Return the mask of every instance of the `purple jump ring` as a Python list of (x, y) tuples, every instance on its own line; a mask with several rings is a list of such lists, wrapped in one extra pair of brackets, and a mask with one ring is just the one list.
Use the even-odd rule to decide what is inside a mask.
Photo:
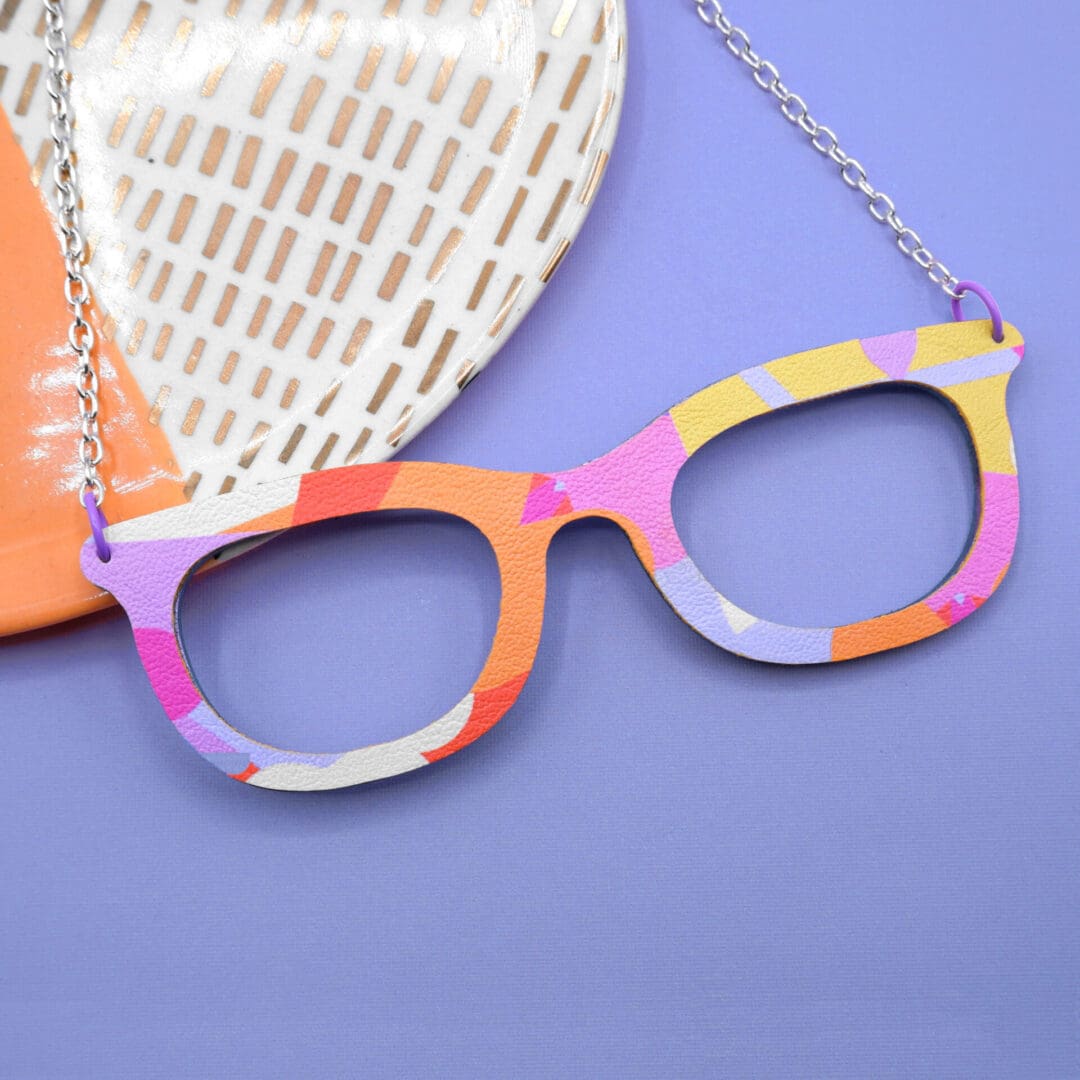
[(94, 544), (100, 561), (109, 562), (111, 558), (111, 549), (104, 535), (104, 530), (108, 527), (108, 523), (96, 501), (93, 492), (89, 492), (89, 499), (83, 502), (90, 524)]
[(966, 293), (971, 292), (980, 298), (986, 307), (992, 323), (992, 334), (994, 341), (1000, 343), (1004, 338), (1003, 320), (1001, 310), (990, 291), (977, 282), (967, 280), (958, 282), (954, 288), (956, 296), (951, 299), (951, 304), (954, 320), (963, 322), (965, 318), (961, 305), (961, 297)]

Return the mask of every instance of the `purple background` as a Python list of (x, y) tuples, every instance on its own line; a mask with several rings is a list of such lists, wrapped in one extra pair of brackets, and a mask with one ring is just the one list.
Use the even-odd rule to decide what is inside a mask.
[[(614, 528), (582, 524), (559, 535), (551, 552), (547, 624), (534, 675), (508, 719), (471, 749), (418, 775), (311, 798), (243, 789), (204, 766), (168, 727), (116, 614), (0, 646), (7, 746), (0, 789), (0, 1075), (7, 1077), (1049, 1077), (1080, 1077), (1078, 586), (1078, 240), (1075, 190), (1078, 14), (1071, 3), (948, 5), (932, 0), (895, 4), (733, 4), (754, 39), (956, 272), (987, 282), (1030, 343), (1009, 395), (1021, 467), (1023, 515), (1017, 561), (997, 597), (968, 622), (931, 642), (853, 664), (793, 670), (750, 664), (708, 646), (670, 614)], [(494, 364), (406, 455), (517, 469), (566, 467), (608, 449), (685, 395), (743, 366), (816, 345), (948, 319), (948, 308), (717, 46), (683, 3), (631, 0), (630, 82), (619, 147), (593, 218), (540, 304)], [(497, 604), (491, 555), (464, 525), (383, 521), (335, 524), (277, 543), (198, 584), (185, 608), (195, 666), (225, 713), (255, 735), (316, 750), (342, 749), (414, 728), (459, 698), (482, 663)], [(677, 514), (691, 550), (716, 583), (756, 614), (809, 623), (865, 617), (919, 595), (949, 569), (971, 522), (970, 469), (959, 425), (932, 399), (893, 391), (827, 404), (740, 428), (701, 453), (680, 483)]]

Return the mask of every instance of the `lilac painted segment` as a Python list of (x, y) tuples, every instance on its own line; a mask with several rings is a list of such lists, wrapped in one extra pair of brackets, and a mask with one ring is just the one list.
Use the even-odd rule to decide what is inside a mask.
[(626, 517), (642, 529), (651, 547), (657, 568), (668, 566), (685, 557), (685, 551), (675, 529), (670, 508), (672, 490), (677, 473), (688, 457), (670, 414), (664, 414), (634, 437), (606, 455), (573, 470), (555, 475), (555, 479), (565, 485), (565, 491), (575, 511), (595, 509), (609, 511)]
[(244, 743), (244, 750), (249, 754), (251, 761), (261, 769), (278, 764), (300, 764), (320, 768), (326, 768), (336, 763), (344, 755), (340, 753), (308, 753), (279, 749), (259, 743), (242, 736)]
[(772, 408), (780, 408), (794, 403), (795, 399), (771, 373), (762, 366), (757, 366), (739, 372), (740, 377)]
[(247, 754), (238, 752), (204, 753), (203, 756), (206, 761), (228, 775), (233, 776), (244, 773), (250, 764), (250, 759)]
[(200, 700), (193, 710), (175, 723), (178, 730), (202, 754), (241, 753), (260, 768), (273, 764), (284, 763), (304, 764), (319, 767), (329, 767), (343, 755), (339, 753), (305, 753), (278, 749), (253, 740), (226, 724), (207, 702)]
[(755, 618), (729, 604), (706, 580), (688, 557), (676, 564), (656, 573), (656, 581), (665, 596), (682, 617), (702, 635), (729, 651), (757, 660), (787, 664), (825, 663), (831, 660), (832, 629), (790, 627)]
[(912, 330), (862, 339), (860, 343), (868, 359), (893, 379), (901, 379), (906, 376), (914, 357), (917, 345), (917, 332)]
[(112, 593), (125, 609), (134, 628), (172, 629), (174, 596), (187, 571), (204, 557), (221, 548), (260, 533), (237, 533), (223, 536), (120, 542), (111, 544), (112, 557), (108, 563), (102, 563), (98, 558), (92, 542), (85, 543), (81, 552), (81, 567), (88, 580)]
[(998, 350), (918, 370), (909, 376), (912, 380), (939, 388), (961, 384), (1008, 373), (1014, 370), (1019, 362), (1019, 358), (1013, 349), (1004, 348)]
[(208, 714), (214, 715), (205, 702), (200, 701), (189, 713), (172, 720), (178, 731), (190, 744), (194, 749), (203, 754), (230, 754), (238, 752), (238, 748), (214, 732), (203, 722)]

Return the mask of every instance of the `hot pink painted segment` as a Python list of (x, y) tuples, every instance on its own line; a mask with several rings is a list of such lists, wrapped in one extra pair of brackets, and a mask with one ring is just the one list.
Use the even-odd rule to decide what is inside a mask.
[(575, 511), (594, 509), (610, 511), (627, 517), (642, 529), (652, 549), (657, 569), (673, 565), (687, 555), (673, 524), (670, 507), (672, 490), (677, 473), (688, 457), (670, 414), (664, 414), (634, 437), (611, 452), (576, 469), (554, 475), (564, 486)]
[(137, 628), (133, 631), (138, 652), (152, 684), (155, 693), (164, 707), (169, 718), (174, 722), (192, 711), (200, 702), (201, 698), (193, 685), (171, 631), (149, 628)]
[(987, 473), (982, 477), (985, 488), (985, 510), (979, 533), (970, 556), (952, 580), (925, 600), (928, 605), (951, 624), (970, 613), (992, 593), (1002, 573), (1009, 564), (1015, 547), (1019, 517), (1018, 478), (1012, 475)]
[(567, 499), (567, 495), (559, 480), (549, 479), (530, 491), (527, 497), (520, 524), (525, 525), (549, 519), (559, 513)]
[(948, 626), (952, 626), (974, 612), (985, 599), (971, 596), (963, 595), (961, 599), (947, 601), (937, 608), (935, 612)]
[(913, 331), (903, 331), (891, 334), (862, 339), (860, 343), (869, 360), (893, 379), (901, 379), (906, 375), (914, 358), (917, 345), (917, 333)]

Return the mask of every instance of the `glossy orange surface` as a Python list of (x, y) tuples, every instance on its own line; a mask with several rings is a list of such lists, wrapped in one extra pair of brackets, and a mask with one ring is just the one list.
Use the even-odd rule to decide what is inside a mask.
[[(90, 530), (77, 500), (80, 478), (73, 355), (67, 345), (68, 314), (63, 294), (64, 269), (52, 220), (41, 193), (30, 182), (30, 165), (0, 110), (0, 333), (4, 361), (0, 400), (0, 636), (36, 629), (112, 604), (112, 598), (84, 578), (79, 567), (79, 548)], [(148, 423), (148, 406), (113, 344), (101, 341), (100, 319), (95, 317), (103, 391), (101, 411), (106, 450), (103, 472), (111, 490), (104, 508), (111, 520), (131, 517), (185, 501), (174, 458), (164, 434)]]

